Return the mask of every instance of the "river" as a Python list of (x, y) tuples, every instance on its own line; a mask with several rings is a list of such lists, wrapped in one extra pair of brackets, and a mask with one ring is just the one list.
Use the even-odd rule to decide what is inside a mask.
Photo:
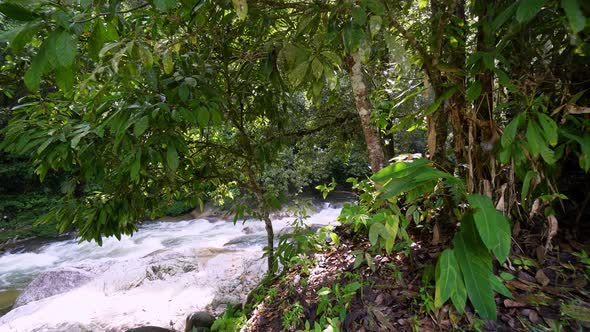
[[(152, 325), (182, 329), (186, 315), (192, 312), (242, 300), (263, 275), (266, 265), (261, 256), (265, 240), (264, 224), (260, 221), (250, 220), (236, 224), (219, 219), (207, 218), (171, 222), (165, 221), (146, 223), (132, 236), (124, 236), (119, 240), (112, 238), (105, 238), (102, 246), (87, 242), (80, 243), (75, 239), (58, 240), (35, 249), (3, 254), (0, 258), (0, 306), (7, 306), (35, 278), (49, 271), (76, 271), (88, 277), (88, 281), (78, 288), (19, 306), (0, 318), (0, 331), (22, 332), (69, 331), (124, 331), (128, 328), (143, 325)], [(335, 224), (340, 208), (325, 202), (323, 207), (317, 209), (305, 222), (309, 225), (322, 225)], [(287, 217), (273, 220), (275, 234), (290, 226), (294, 218)]]

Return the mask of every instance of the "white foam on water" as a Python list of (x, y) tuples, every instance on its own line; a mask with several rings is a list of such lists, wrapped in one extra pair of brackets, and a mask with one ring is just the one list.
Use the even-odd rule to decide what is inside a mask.
[[(220, 220), (213, 222), (203, 219), (173, 222), (156, 222), (143, 225), (133, 236), (122, 236), (120, 241), (114, 238), (104, 239), (102, 247), (92, 243), (73, 240), (58, 241), (44, 246), (35, 252), (15, 253), (0, 256), (0, 289), (19, 288), (42, 272), (65, 267), (83, 267), (96, 273), (96, 278), (80, 288), (21, 306), (0, 318), (0, 332), (51, 331), (67, 330), (76, 325), (98, 331), (103, 330), (119, 331), (125, 327), (148, 325), (182, 328), (186, 316), (190, 313), (203, 308), (213, 300), (216, 291), (223, 282), (239, 279), (247, 269), (255, 269), (259, 278), (267, 265), (261, 257), (265, 232), (263, 223), (255, 220), (234, 223)], [(159, 258), (164, 265), (169, 254), (178, 255), (198, 263), (199, 269), (154, 279), (146, 279), (146, 269), (159, 264)], [(309, 225), (322, 225), (335, 224), (341, 209), (325, 206), (304, 222)], [(247, 226), (249, 235), (261, 240), (240, 246), (229, 253), (223, 245), (244, 235)], [(294, 217), (288, 217), (272, 221), (276, 233), (292, 224)]]

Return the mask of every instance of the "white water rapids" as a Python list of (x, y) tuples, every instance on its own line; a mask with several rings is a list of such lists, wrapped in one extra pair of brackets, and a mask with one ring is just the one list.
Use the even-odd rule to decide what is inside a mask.
[[(220, 304), (232, 302), (231, 297), (239, 297), (242, 301), (246, 293), (260, 280), (266, 268), (266, 260), (261, 258), (262, 249), (266, 242), (263, 222), (253, 220), (236, 224), (221, 220), (196, 219), (174, 222), (156, 222), (145, 224), (131, 237), (124, 237), (119, 241), (113, 238), (105, 239), (102, 247), (87, 242), (79, 243), (75, 240), (64, 240), (51, 243), (33, 251), (17, 253), (6, 253), (0, 257), (0, 291), (23, 288), (33, 279), (46, 271), (71, 269), (89, 274), (91, 280), (78, 288), (19, 306), (0, 318), (0, 332), (61, 331), (122, 331), (135, 326), (154, 325), (183, 331), (186, 317), (190, 313)], [(335, 224), (340, 209), (327, 204), (305, 221), (309, 225)], [(293, 218), (288, 217), (272, 221), (276, 233), (291, 225)]]

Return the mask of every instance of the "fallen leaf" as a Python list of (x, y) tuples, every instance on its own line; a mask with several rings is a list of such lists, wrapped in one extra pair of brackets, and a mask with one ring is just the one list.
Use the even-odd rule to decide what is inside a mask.
[(542, 269), (539, 269), (536, 274), (535, 277), (536, 281), (541, 285), (544, 287), (548, 285), (550, 282), (549, 278), (546, 275)]
[(539, 322), (539, 317), (538, 313), (535, 310), (531, 310), (529, 313), (528, 317), (531, 322), (535, 324)]
[(514, 301), (509, 299), (505, 299), (503, 302), (504, 306), (507, 308), (519, 308), (526, 307), (527, 305), (527, 304), (520, 302)]
[(558, 228), (558, 222), (557, 218), (553, 215), (551, 215), (547, 217), (547, 238), (545, 246), (546, 251), (547, 249), (548, 251), (551, 245), (551, 241), (556, 234), (557, 234)]

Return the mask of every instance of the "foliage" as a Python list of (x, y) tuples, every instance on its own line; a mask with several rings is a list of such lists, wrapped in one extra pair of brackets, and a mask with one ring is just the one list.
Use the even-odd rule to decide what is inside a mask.
[(246, 323), (246, 316), (239, 310), (237, 310), (230, 306), (226, 310), (222, 315), (217, 318), (211, 327), (211, 331), (226, 332), (232, 332), (239, 331), (240, 327)]

